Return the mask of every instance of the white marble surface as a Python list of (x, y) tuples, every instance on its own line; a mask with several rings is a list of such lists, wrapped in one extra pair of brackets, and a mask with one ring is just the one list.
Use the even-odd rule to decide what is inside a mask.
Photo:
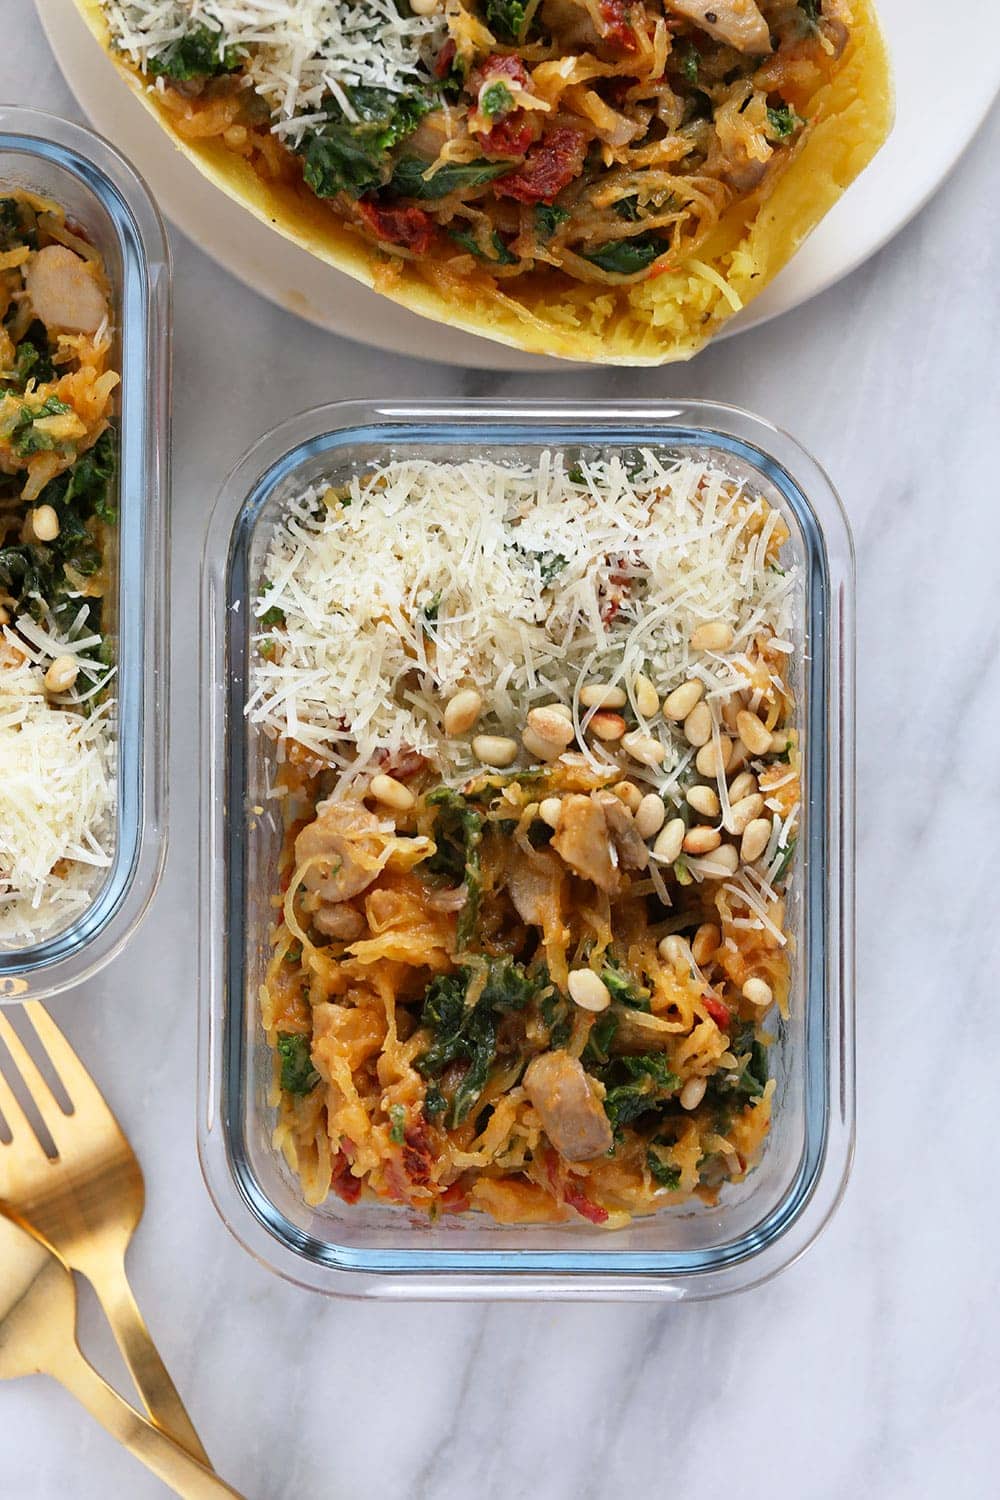
[[(671, 371), (500, 377), (391, 359), (314, 331), (263, 303), (175, 235), (176, 276), (172, 816), (170, 859), (156, 903), (128, 952), (93, 985), (53, 1006), (122, 1118), (146, 1170), (148, 1206), (130, 1257), (137, 1295), (219, 1469), (252, 1500), (346, 1500), (347, 1496), (567, 1500), (626, 1491), (703, 1497), (770, 1494), (785, 1500), (987, 1500), (998, 1493), (999, 1226), (992, 1151), (997, 1091), (995, 857), (1000, 824), (994, 749), (1000, 728), (997, 606), (1000, 217), (995, 189), (1000, 119), (996, 112), (941, 195), (891, 246), (854, 276), (800, 311)], [(832, 472), (853, 520), (859, 555), (859, 1141), (854, 1175), (841, 1211), (806, 1259), (764, 1288), (724, 1302), (654, 1310), (646, 1306), (388, 1306), (329, 1301), (288, 1286), (249, 1260), (219, 1222), (201, 1183), (195, 1150), (195, 592), (205, 518), (220, 478), (259, 429), (325, 396), (436, 394), (702, 395), (749, 405), (797, 434)], [(1, 1500), (149, 1500), (166, 1493), (53, 1385), (34, 1380), (0, 1388)], [(0, 5), (0, 98), (76, 114), (26, 0)], [(92, 1305), (85, 1301), (81, 1327), (86, 1348), (114, 1374), (118, 1366)]]

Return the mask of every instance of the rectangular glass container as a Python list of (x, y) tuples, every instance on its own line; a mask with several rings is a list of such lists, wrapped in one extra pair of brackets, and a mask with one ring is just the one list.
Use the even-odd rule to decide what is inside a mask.
[(168, 662), (164, 630), (168, 556), (169, 328), (169, 260), (163, 225), (145, 186), (128, 162), (107, 142), (81, 126), (32, 110), (0, 106), (0, 190), (23, 189), (54, 199), (100, 251), (112, 290), (115, 335), (110, 367), (120, 372), (115, 421), (118, 433), (117, 524), (112, 542), (106, 628), (116, 644), (117, 780), (115, 843), (112, 861), (88, 908), (67, 927), (28, 947), (0, 949), (0, 1004), (50, 996), (87, 979), (118, 952), (138, 923), (156, 887), (164, 854), (166, 801), (165, 788)]
[[(790, 1262), (813, 1240), (840, 1198), (851, 1160), (854, 1111), (853, 990), (853, 559), (849, 530), (837, 497), (822, 470), (790, 437), (748, 413), (707, 403), (339, 403), (297, 416), (257, 442), (226, 482), (211, 521), (203, 577), (203, 784), (201, 878), (202, 1033), (200, 1047), (199, 1142), (209, 1192), (235, 1236), (262, 1261), (297, 1282), (328, 1292), (389, 1297), (639, 1297), (676, 1299), (711, 1295), (760, 1282)], [(271, 536), (289, 498), (314, 482), (341, 483), (372, 462), (403, 457), (531, 459), (547, 447), (585, 454), (641, 447), (709, 457), (761, 491), (786, 519), (791, 535), (786, 551), (801, 568), (793, 677), (803, 749), (804, 804), (788, 917), (793, 942), (791, 1012), (769, 1054), (777, 1083), (773, 1128), (760, 1165), (743, 1183), (725, 1187), (715, 1207), (696, 1202), (635, 1220), (626, 1230), (606, 1232), (585, 1223), (504, 1227), (479, 1214), (444, 1215), (435, 1222), (400, 1207), (332, 1198), (313, 1209), (271, 1141), (275, 1113), (268, 1103), (273, 1063), (259, 1019), (257, 995), (267, 960), (279, 822), (253, 813), (264, 804), (269, 741), (245, 719), (252, 613)]]

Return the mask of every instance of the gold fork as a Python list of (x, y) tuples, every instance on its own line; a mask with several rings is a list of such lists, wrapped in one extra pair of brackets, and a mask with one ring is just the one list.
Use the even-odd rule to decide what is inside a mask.
[(84, 1358), (76, 1341), (76, 1293), (71, 1273), (46, 1246), (8, 1218), (0, 1217), (0, 1379), (45, 1373), (60, 1381), (123, 1446), (186, 1500), (215, 1500), (226, 1495), (240, 1500), (238, 1493), (132, 1408)]
[(5, 1079), (0, 1072), (0, 1111), (13, 1138), (6, 1146), (0, 1141), (0, 1209), (35, 1233), (66, 1265), (86, 1276), (93, 1286), (152, 1420), (203, 1465), (212, 1466), (150, 1335), (132, 1293), (125, 1271), (125, 1252), (144, 1209), (144, 1183), (138, 1161), (98, 1088), (54, 1022), (38, 1001), (22, 1006), (74, 1110), (66, 1115), (10, 1021), (0, 1009), (0, 1034), (58, 1154), (50, 1159)]

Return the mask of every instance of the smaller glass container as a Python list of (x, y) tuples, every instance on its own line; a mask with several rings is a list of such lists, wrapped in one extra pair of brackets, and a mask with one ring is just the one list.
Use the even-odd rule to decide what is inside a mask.
[(30, 946), (0, 949), (0, 1004), (50, 996), (90, 977), (120, 950), (146, 910), (159, 878), (165, 848), (168, 661), (165, 634), (165, 597), (168, 567), (169, 334), (170, 280), (168, 251), (162, 222), (145, 185), (126, 160), (107, 142), (81, 126), (32, 110), (0, 106), (0, 192), (21, 188), (55, 200), (100, 252), (112, 291), (115, 336), (110, 366), (121, 374), (115, 422), (118, 433), (118, 516), (108, 560), (111, 576), (105, 628), (115, 643), (117, 788), (113, 859), (87, 910), (69, 925)]
[[(509, 403), (340, 403), (304, 413), (259, 440), (226, 481), (211, 522), (203, 577), (202, 697), (201, 1004), (199, 1144), (206, 1180), (220, 1213), (238, 1239), (263, 1262), (296, 1282), (327, 1292), (393, 1298), (693, 1298), (744, 1288), (774, 1275), (811, 1244), (840, 1199), (849, 1168), (854, 1130), (853, 929), (853, 554), (846, 519), (827, 477), (793, 439), (745, 411), (704, 403)], [(290, 498), (314, 483), (342, 484), (374, 463), (406, 458), (535, 461), (545, 449), (601, 455), (638, 449), (710, 459), (764, 494), (789, 525), (787, 555), (800, 565), (801, 585), (793, 631), (792, 675), (803, 754), (804, 793), (796, 865), (786, 912), (792, 955), (791, 1012), (768, 1055), (777, 1084), (772, 1129), (760, 1165), (742, 1183), (726, 1185), (718, 1203), (670, 1207), (610, 1234), (587, 1223), (501, 1226), (481, 1214), (443, 1215), (436, 1221), (378, 1202), (306, 1204), (300, 1185), (272, 1144), (274, 1112), (267, 1100), (274, 1070), (259, 1018), (258, 994), (268, 955), (280, 820), (264, 816), (270, 743), (245, 717), (254, 601), (261, 591), (268, 544)]]

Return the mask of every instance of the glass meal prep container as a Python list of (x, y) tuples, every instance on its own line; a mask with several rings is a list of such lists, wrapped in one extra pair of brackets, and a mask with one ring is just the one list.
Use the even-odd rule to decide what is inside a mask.
[[(288, 420), (255, 445), (225, 483), (211, 522), (203, 577), (203, 758), (199, 1143), (205, 1178), (220, 1213), (236, 1237), (265, 1264), (303, 1285), (331, 1293), (400, 1298), (636, 1297), (678, 1299), (712, 1295), (757, 1284), (788, 1264), (813, 1240), (840, 1199), (852, 1154), (854, 1110), (853, 973), (853, 557), (847, 522), (828, 478), (794, 440), (748, 412), (702, 403), (339, 403)], [(271, 745), (245, 717), (253, 615), (270, 538), (289, 498), (316, 481), (337, 485), (376, 461), (400, 458), (530, 460), (545, 448), (585, 455), (641, 447), (711, 459), (762, 492), (789, 524), (787, 551), (801, 566), (792, 675), (803, 754), (803, 810), (787, 920), (793, 946), (791, 1011), (768, 1055), (777, 1084), (772, 1130), (760, 1164), (742, 1183), (726, 1185), (716, 1206), (687, 1202), (612, 1232), (581, 1223), (506, 1226), (474, 1212), (431, 1220), (400, 1207), (363, 1199), (351, 1207), (335, 1196), (313, 1209), (272, 1141), (274, 1110), (267, 1104), (273, 1065), (259, 1017), (258, 990), (266, 967), (281, 819), (261, 817)]]
[(116, 717), (113, 722), (116, 759), (115, 837), (111, 863), (86, 910), (67, 926), (29, 946), (0, 948), (0, 1004), (53, 995), (88, 978), (121, 948), (144, 913), (158, 881), (164, 853), (167, 678), (164, 606), (168, 560), (169, 286), (168, 252), (162, 223), (142, 180), (112, 146), (83, 127), (33, 110), (0, 106), (0, 192), (24, 189), (56, 201), (100, 252), (111, 287), (115, 333), (108, 366), (122, 375), (115, 402), (115, 425), (118, 439), (117, 518), (109, 548), (111, 586), (106, 597), (104, 628), (114, 641)]

